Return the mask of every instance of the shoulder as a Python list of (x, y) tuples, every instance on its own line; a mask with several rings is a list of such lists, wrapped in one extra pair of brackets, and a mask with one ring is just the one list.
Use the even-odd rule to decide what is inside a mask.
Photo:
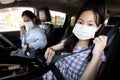
[(33, 30), (38, 29), (40, 29), (39, 25), (37, 25), (32, 28)]
[(43, 32), (45, 31), (38, 26), (40, 25), (35, 26), (32, 30), (35, 31), (39, 32)]

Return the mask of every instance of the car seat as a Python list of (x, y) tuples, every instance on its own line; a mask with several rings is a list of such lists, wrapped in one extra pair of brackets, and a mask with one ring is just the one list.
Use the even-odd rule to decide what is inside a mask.
[(119, 62), (118, 63), (119, 59), (120, 53), (119, 55), (120, 51), (120, 44), (119, 46), (120, 42), (120, 21), (118, 22), (116, 22), (115, 26), (109, 31), (107, 35), (108, 35), (108, 39), (109, 39), (107, 46), (104, 51), (106, 54), (106, 62), (101, 64), (101, 68), (100, 66), (98, 73), (99, 72), (97, 76), (97, 79), (95, 80), (118, 80), (119, 78), (119, 76), (117, 72), (119, 72), (119, 68), (120, 69), (118, 66)]
[(47, 47), (52, 45), (53, 41), (52, 41), (54, 29), (54, 26), (51, 22), (51, 16), (48, 8), (46, 7), (44, 7), (40, 9), (39, 14), (39, 18), (41, 22), (40, 27), (45, 30), (45, 35), (46, 33), (48, 43)]

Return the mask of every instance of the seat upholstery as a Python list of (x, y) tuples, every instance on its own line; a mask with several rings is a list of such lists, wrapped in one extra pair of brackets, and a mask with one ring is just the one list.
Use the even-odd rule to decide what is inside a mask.
[(52, 45), (52, 38), (54, 30), (54, 26), (51, 22), (51, 16), (48, 8), (46, 7), (44, 7), (40, 9), (39, 14), (39, 18), (41, 22), (40, 27), (45, 30), (45, 33), (47, 37), (48, 42), (48, 46)]

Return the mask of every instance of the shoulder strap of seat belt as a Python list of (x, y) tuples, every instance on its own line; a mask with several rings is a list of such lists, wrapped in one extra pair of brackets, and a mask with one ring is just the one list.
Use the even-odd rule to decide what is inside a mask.
[(80, 51), (72, 53), (70, 53), (63, 55), (58, 55), (54, 56), (51, 62), (52, 63), (54, 63), (58, 60), (66, 57), (72, 55), (76, 53), (78, 53), (88, 50), (92, 49), (93, 45), (89, 47)]
[(56, 64), (51, 64), (50, 67), (51, 70), (57, 79), (58, 80), (65, 80), (62, 74), (59, 69), (54, 65)]

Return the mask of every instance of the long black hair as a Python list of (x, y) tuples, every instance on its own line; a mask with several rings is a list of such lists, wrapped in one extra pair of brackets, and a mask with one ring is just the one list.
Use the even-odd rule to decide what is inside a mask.
[[(81, 8), (76, 18), (76, 22), (75, 20), (76, 23), (82, 13), (85, 11), (90, 10), (94, 12), (95, 18), (95, 22), (97, 25), (97, 26), (104, 23), (105, 16), (104, 18), (105, 15), (103, 7), (98, 6), (94, 4), (89, 4), (91, 5), (86, 5), (82, 7), (84, 8)], [(64, 44), (64, 49), (61, 51), (68, 52), (72, 52), (74, 47), (75, 47), (75, 46), (79, 39), (72, 33), (67, 39)], [(89, 45), (89, 47), (92, 43), (92, 40), (90, 40)], [(99, 31), (99, 30), (98, 29), (98, 31)], [(98, 35), (98, 32), (97, 33)]]
[(28, 17), (32, 20), (35, 19), (35, 23), (38, 24), (39, 22), (35, 14), (32, 12), (28, 10), (24, 10), (26, 11), (23, 11), (22, 16), (23, 18), (24, 15)]

